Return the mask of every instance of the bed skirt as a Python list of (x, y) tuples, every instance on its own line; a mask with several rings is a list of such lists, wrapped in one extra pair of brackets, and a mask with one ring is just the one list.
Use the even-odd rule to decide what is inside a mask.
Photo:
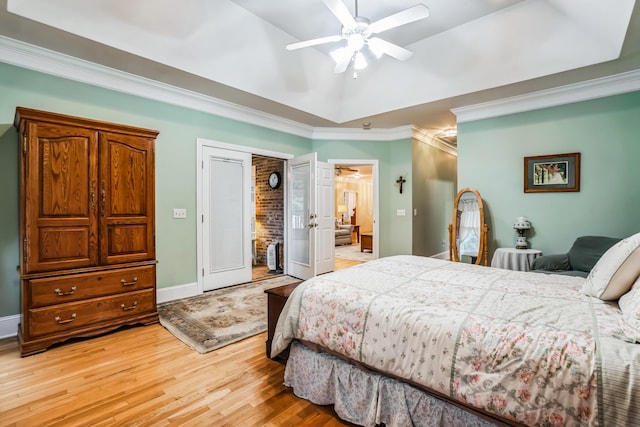
[(373, 372), (364, 370), (338, 357), (325, 353), (319, 353), (294, 340), (291, 348), (285, 371), (284, 384), (292, 388), (295, 395), (319, 405), (333, 404), (336, 412), (340, 418), (351, 423), (363, 426), (374, 426), (383, 424), (389, 427), (430, 426), (488, 427), (495, 424), (432, 396), (421, 390), (395, 379)]

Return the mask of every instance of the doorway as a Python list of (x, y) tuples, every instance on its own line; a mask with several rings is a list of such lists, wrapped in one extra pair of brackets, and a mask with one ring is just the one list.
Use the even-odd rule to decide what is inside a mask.
[[(262, 280), (283, 274), (284, 238), (284, 186), (281, 179), (285, 176), (284, 167), (285, 163), (284, 159), (252, 154), (252, 209), (251, 213), (252, 243), (252, 254), (253, 268), (252, 281)], [(278, 183), (273, 177), (270, 181), (271, 176), (279, 177)]]
[(335, 199), (336, 233), (335, 254), (336, 262), (347, 260), (367, 261), (378, 257), (379, 252), (378, 211), (378, 160), (333, 159), (328, 161), (334, 164), (335, 178)]
[[(305, 253), (290, 244), (297, 239), (292, 237), (295, 223), (293, 214), (299, 200), (294, 198), (302, 195), (300, 183), (293, 178), (288, 182), (295, 165), (296, 171), (304, 169), (303, 164), (299, 162), (306, 158), (313, 159), (307, 167), (310, 176), (304, 181), (311, 185), (306, 185), (305, 198), (313, 202), (309, 207), (310, 211), (300, 215), (301, 225), (311, 237), (308, 241), (309, 260), (308, 265), (314, 275), (333, 270), (334, 264), (333, 238), (334, 234), (333, 189), (333, 164), (317, 161), (317, 152), (295, 157), (289, 154), (198, 138), (197, 143), (196, 168), (197, 174), (196, 199), (197, 217), (202, 219), (196, 222), (197, 258), (197, 289), (200, 294), (205, 291), (204, 278), (210, 272), (205, 268), (213, 263), (207, 263), (205, 248), (218, 243), (217, 239), (210, 233), (205, 233), (205, 223), (211, 219), (211, 206), (205, 206), (204, 192), (210, 192), (212, 186), (224, 186), (229, 184), (229, 179), (223, 174), (213, 181), (204, 179), (205, 154), (208, 149), (218, 149), (225, 153), (219, 155), (220, 159), (232, 158), (240, 153), (248, 153), (251, 161), (255, 158), (271, 158), (286, 170), (279, 174), (278, 186), (270, 186), (270, 190), (282, 189), (283, 210), (282, 217), (282, 241), (286, 236), (289, 242), (272, 241), (267, 247), (267, 266), (269, 266), (270, 253), (279, 256), (276, 269), (296, 277), (307, 278), (305, 274), (296, 271), (294, 264), (298, 261), (298, 267), (302, 266), (299, 255)], [(252, 184), (240, 190), (243, 201), (240, 205), (249, 207), (246, 217), (238, 211), (237, 215), (246, 218), (246, 224), (241, 226), (236, 238), (242, 241), (237, 245), (242, 248), (242, 264), (250, 268), (258, 261), (259, 251), (258, 219), (260, 206), (256, 194), (259, 183), (270, 182), (272, 176), (276, 176), (275, 163), (267, 172), (267, 179), (260, 178), (260, 171), (249, 164), (249, 178), (245, 181)], [(280, 244), (278, 250), (270, 252), (268, 248), (275, 243)], [(317, 248), (314, 243), (317, 234), (321, 236)], [(250, 210), (254, 212), (255, 222), (251, 222)], [(230, 199), (234, 193), (225, 190), (225, 193)], [(377, 171), (377, 162), (374, 171), (374, 183)], [(246, 170), (243, 159), (242, 170)], [(374, 243), (374, 254), (378, 250)], [(318, 212), (314, 210), (318, 202)], [(314, 256), (318, 248), (318, 257)], [(320, 199), (315, 201), (318, 193)], [(289, 198), (288, 193), (294, 194)], [(227, 211), (225, 218), (229, 216)]]
[[(242, 216), (242, 225), (235, 228), (242, 228), (236, 234), (242, 238), (235, 237), (240, 254), (234, 258), (234, 269), (240, 262), (249, 272), (248, 278), (240, 282), (225, 283), (225, 286), (253, 281), (254, 263), (257, 267), (258, 256), (259, 228), (257, 211), (262, 212), (260, 205), (256, 203), (256, 188), (264, 184), (268, 186), (268, 177), (279, 163), (281, 170), (287, 159), (294, 157), (289, 154), (198, 138), (196, 161), (197, 169), (196, 208), (198, 217), (203, 219), (196, 222), (197, 258), (197, 293), (203, 293), (209, 286), (205, 284), (205, 279), (211, 271), (211, 265), (218, 265), (215, 261), (211, 262), (211, 251), (206, 248), (216, 247), (225, 257), (227, 245), (218, 245), (219, 239), (212, 239), (211, 227), (205, 227), (212, 217), (205, 194), (211, 194), (211, 187), (227, 187), (232, 183), (226, 174), (219, 176), (214, 180), (208, 179), (204, 169), (208, 162), (208, 152), (213, 149), (219, 159), (231, 159), (235, 157), (248, 158), (248, 162), (242, 160), (242, 170), (248, 170), (247, 174), (242, 175), (246, 186), (238, 187), (238, 194), (242, 193), (242, 209), (246, 214), (238, 212), (236, 216)], [(263, 169), (253, 168), (254, 157), (273, 160)], [(280, 184), (271, 195), (279, 193), (281, 206), (285, 205), (284, 182)], [(255, 270), (257, 275), (273, 277), (265, 266)], [(281, 267), (284, 260), (284, 250), (281, 244), (279, 248)], [(264, 240), (266, 249), (275, 240), (267, 236)], [(231, 200), (234, 195), (231, 191), (222, 192)], [(264, 210), (265, 219), (273, 215)], [(281, 209), (280, 218), (284, 218), (284, 208)], [(229, 219), (231, 215), (227, 212), (224, 218)], [(283, 220), (280, 226), (282, 232), (284, 231)], [(262, 171), (268, 176), (263, 178)], [(284, 174), (280, 180), (285, 181)], [(262, 266), (267, 264), (267, 258)], [(214, 286), (220, 283), (216, 280)]]

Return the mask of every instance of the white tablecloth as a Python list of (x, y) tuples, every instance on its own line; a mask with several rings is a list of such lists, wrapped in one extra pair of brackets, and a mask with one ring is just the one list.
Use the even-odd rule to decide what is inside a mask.
[(529, 271), (531, 264), (535, 258), (542, 255), (542, 251), (535, 249), (498, 248), (495, 252), (490, 266), (506, 269), (520, 271)]

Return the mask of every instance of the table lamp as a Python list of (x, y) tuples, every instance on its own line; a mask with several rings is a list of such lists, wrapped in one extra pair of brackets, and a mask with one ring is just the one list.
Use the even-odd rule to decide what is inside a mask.
[(337, 210), (340, 215), (340, 223), (344, 224), (344, 215), (347, 211), (348, 210), (346, 205), (344, 204), (338, 204), (337, 206)]
[(512, 228), (516, 229), (519, 235), (516, 239), (516, 249), (527, 249), (528, 246), (526, 238), (524, 234), (527, 230), (531, 228), (531, 224), (526, 217), (518, 217)]

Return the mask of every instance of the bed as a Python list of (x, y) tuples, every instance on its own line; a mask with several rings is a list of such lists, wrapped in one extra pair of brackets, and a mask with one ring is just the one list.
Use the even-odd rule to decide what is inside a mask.
[(289, 298), (278, 321), (272, 345), (272, 358), (289, 348), (290, 353), (285, 372), (285, 384), (293, 388), (295, 394), (319, 404), (334, 404), (339, 417), (359, 425), (512, 425), (566, 425), (617, 426), (640, 425), (640, 356), (639, 331), (623, 319), (618, 303), (587, 296), (582, 291), (584, 278), (519, 272), (409, 255), (387, 257), (311, 279), (299, 285)]

